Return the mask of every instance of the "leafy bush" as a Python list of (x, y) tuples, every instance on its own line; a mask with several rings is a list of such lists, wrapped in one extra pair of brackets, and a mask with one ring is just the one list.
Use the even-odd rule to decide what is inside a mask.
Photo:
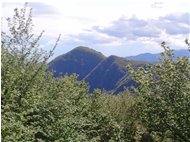
[(53, 78), (52, 74), (46, 71), (47, 69), (47, 62), (58, 42), (59, 38), (58, 38), (52, 51), (48, 53), (39, 49), (38, 43), (43, 33), (36, 37), (32, 32), (32, 23), (31, 10), (27, 12), (26, 6), (20, 10), (15, 9), (15, 14), (12, 19), (8, 18), (9, 33), (1, 32), (2, 38), (1, 46), (2, 56), (2, 79), (1, 77), (2, 85), (2, 93), (1, 91), (2, 99), (2, 141), (24, 141), (22, 142), (31, 141), (77, 141), (106, 141), (118, 139), (116, 134), (119, 128), (116, 122), (112, 119), (110, 115), (101, 111), (101, 106), (97, 98), (102, 93), (98, 90), (91, 94), (88, 94), (88, 85), (82, 81), (77, 81), (77, 75), (66, 76), (59, 78)]
[[(188, 58), (182, 57), (174, 61), (172, 50), (163, 41), (162, 46), (165, 50), (159, 63), (155, 65), (150, 65), (145, 68), (139, 68), (137, 72), (129, 67), (130, 72), (132, 77), (140, 86), (132, 92), (125, 91), (117, 96), (110, 95), (99, 90), (95, 90), (93, 93), (89, 94), (89, 86), (83, 81), (78, 81), (76, 74), (68, 76), (66, 75), (60, 78), (54, 78), (50, 72), (47, 72), (47, 62), (53, 51), (58, 43), (60, 36), (58, 38), (52, 50), (48, 53), (40, 49), (38, 43), (44, 32), (41, 32), (39, 36), (35, 36), (32, 32), (33, 27), (32, 22), (31, 9), (28, 13), (26, 6), (20, 10), (16, 9), (12, 19), (8, 17), (8, 32), (1, 32), (2, 39), (1, 42), (1, 60), (2, 66), (1, 70), (2, 74), (1, 78), (2, 126), (2, 141), (5, 142), (9, 141), (13, 142), (40, 141), (51, 141), (77, 142), (81, 141), (92, 142), (133, 142), (137, 141), (144, 142), (161, 141), (173, 142), (171, 141), (188, 142), (190, 139), (190, 82), (190, 63)], [(186, 42), (189, 48), (188, 39)]]
[(142, 122), (143, 125), (147, 130), (155, 141), (182, 141), (186, 142), (190, 140), (190, 134), (189, 136), (190, 126), (190, 71), (190, 63), (188, 57), (181, 57), (174, 61), (174, 56), (172, 50), (167, 46), (164, 41), (161, 46), (166, 50), (161, 54), (162, 58), (160, 59), (160, 63), (146, 68), (139, 68), (137, 72), (134, 72), (134, 70), (130, 69), (133, 77), (140, 85), (137, 91), (136, 95), (140, 98), (138, 103), (136, 104), (139, 114), (139, 118)]

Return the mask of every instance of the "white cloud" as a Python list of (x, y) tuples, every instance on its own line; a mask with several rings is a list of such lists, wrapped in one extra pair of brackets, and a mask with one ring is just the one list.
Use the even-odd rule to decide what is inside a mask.
[[(155, 52), (160, 51), (159, 43), (163, 40), (169, 41), (169, 43), (178, 45), (180, 46), (174, 48), (183, 48), (183, 44), (179, 44), (189, 35), (189, 19), (187, 19), (189, 14), (189, 7), (190, 3), (189, 0), (167, 0), (169, 1), (158, 0), (154, 1), (150, 0), (93, 0), (66, 0), (58, 1), (47, 0), (46, 2), (34, 3), (29, 4), (33, 9), (34, 32), (37, 33), (45, 29), (45, 35), (48, 42), (50, 37), (55, 40), (60, 32), (62, 35), (62, 42), (58, 50), (60, 52), (55, 54), (61, 54), (79, 45), (89, 46), (98, 50), (106, 53), (106, 55), (111, 54), (123, 55), (127, 49), (131, 51), (126, 52), (132, 54), (142, 52)], [(2, 16), (5, 17), (13, 15), (13, 9), (16, 7), (23, 8), (24, 0), (16, 3), (12, 1), (7, 3), (10, 0), (5, 0), (2, 6)], [(47, 46), (51, 44), (46, 43)], [(28, 1), (35, 2), (30, 0)]]

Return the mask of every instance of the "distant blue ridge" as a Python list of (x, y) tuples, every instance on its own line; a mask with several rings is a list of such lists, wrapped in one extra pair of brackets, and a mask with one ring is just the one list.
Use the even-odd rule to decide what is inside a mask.
[[(135, 56), (129, 56), (125, 58), (129, 60), (144, 61), (154, 63), (158, 62), (159, 56), (160, 58), (160, 53), (153, 54), (149, 53), (142, 53), (144, 54), (140, 54)], [(179, 50), (174, 50), (174, 53), (175, 57), (181, 57), (183, 56), (190, 57), (190, 52), (187, 51), (189, 50), (183, 49)]]

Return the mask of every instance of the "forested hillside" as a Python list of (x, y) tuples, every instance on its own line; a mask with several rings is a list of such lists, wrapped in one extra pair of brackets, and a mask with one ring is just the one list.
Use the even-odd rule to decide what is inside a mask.
[(85, 47), (80, 46), (69, 52), (56, 58), (52, 61), (49, 64), (48, 70), (50, 71), (54, 71), (54, 76), (57, 77), (62, 76), (66, 74), (70, 75), (70, 74), (74, 73), (79, 74), (78, 80), (79, 79), (80, 80), (84, 78), (93, 68), (103, 60), (105, 59), (105, 56), (102, 54), (92, 49)]
[[(115, 92), (119, 92), (124, 91), (125, 87), (128, 88), (136, 85), (130, 78), (127, 66), (130, 65), (134, 67), (135, 68), (144, 66), (149, 63), (144, 62), (134, 61), (127, 61), (126, 59), (111, 55), (113, 56), (108, 57), (97, 66), (85, 77), (85, 81), (89, 83), (90, 87), (90, 91), (94, 91), (92, 90), (96, 88), (105, 89), (106, 91)], [(126, 79), (125, 81), (122, 79), (124, 78)], [(121, 81), (124, 81), (123, 84), (122, 83)], [(122, 87), (120, 86), (121, 84), (123, 85)]]
[[(125, 90), (117, 95), (111, 95), (96, 88), (92, 93), (88, 93), (89, 87), (85, 81), (78, 81), (76, 75), (66, 75), (56, 79), (51, 72), (47, 72), (48, 64), (47, 62), (59, 42), (60, 36), (58, 38), (55, 45), (49, 53), (39, 49), (38, 45), (43, 33), (37, 36), (32, 32), (33, 26), (31, 12), (27, 10), (26, 6), (20, 10), (15, 8), (13, 17), (7, 19), (9, 31), (1, 31), (1, 116), (1, 142), (25, 142), (29, 141), (40, 142), (130, 142), (190, 142), (190, 62), (188, 57), (181, 57), (176, 60), (174, 58), (173, 52), (164, 41), (161, 45), (165, 50), (161, 55), (161, 60), (156, 65), (150, 65), (136, 69), (129, 65), (127, 67), (131, 78), (140, 85), (132, 91)], [(113, 62), (112, 68), (117, 68), (117, 63), (123, 63), (114, 56), (107, 58)], [(101, 54), (99, 59), (95, 58), (94, 65), (104, 58)], [(190, 48), (189, 40), (186, 40), (187, 48)], [(115, 77), (110, 75), (109, 77)]]
[(136, 86), (136, 83), (129, 78), (129, 74), (127, 66), (129, 64), (135, 68), (146, 66), (146, 64), (150, 64), (151, 63), (140, 61), (129, 61), (124, 58), (116, 56), (110, 56), (106, 58), (103, 54), (87, 47), (76, 47), (76, 48), (69, 52), (53, 59), (48, 65), (48, 71), (49, 71), (53, 72), (53, 76), (56, 77), (60, 77), (66, 75), (70, 75), (76, 73), (78, 76), (77, 80), (85, 80), (88, 84), (89, 82), (89, 92), (93, 92), (94, 89), (99, 88), (99, 89), (107, 91), (111, 93), (117, 93), (125, 90), (125, 88), (128, 88)]

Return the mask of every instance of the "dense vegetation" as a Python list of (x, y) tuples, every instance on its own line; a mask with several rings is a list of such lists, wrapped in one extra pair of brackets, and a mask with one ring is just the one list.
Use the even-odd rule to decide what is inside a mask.
[[(190, 141), (190, 74), (190, 60), (186, 57), (182, 57), (173, 62), (173, 53), (163, 41), (162, 46), (165, 50), (159, 63), (145, 68), (140, 68), (136, 71), (129, 67), (131, 76), (140, 86), (132, 91), (128, 92), (127, 90), (115, 96), (113, 96), (96, 89), (93, 93), (88, 93), (89, 86), (83, 81), (77, 81), (77, 75), (64, 76), (60, 78), (54, 78), (51, 72), (47, 72), (47, 61), (53, 51), (47, 53), (38, 49), (38, 43), (43, 33), (36, 37), (32, 32), (32, 23), (31, 10), (28, 14), (26, 7), (20, 10), (15, 9), (15, 14), (12, 19), (8, 18), (8, 22), (9, 32), (2, 32), (1, 51), (2, 63), (1, 70), (2, 74), (1, 79), (1, 93), (2, 125), (1, 129), (2, 133), (2, 142), (12, 142), (41, 141), (52, 142), (56, 141), (71, 142), (94, 142), (98, 141), (103, 142), (131, 142), (135, 141), (148, 142), (154, 141), (159, 142), (186, 142)], [(60, 39), (58, 38), (55, 47)]]

